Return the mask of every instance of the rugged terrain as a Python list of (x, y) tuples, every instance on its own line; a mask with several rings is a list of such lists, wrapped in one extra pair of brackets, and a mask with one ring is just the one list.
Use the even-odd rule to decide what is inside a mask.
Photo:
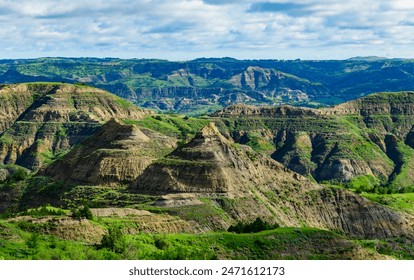
[[(195, 205), (200, 208), (198, 198), (204, 198), (223, 209), (224, 221), (241, 220), (249, 221), (258, 216), (285, 226), (310, 226), (345, 232), (349, 235), (359, 237), (380, 238), (411, 234), (411, 223), (397, 214), (382, 207), (377, 206), (347, 191), (335, 189), (326, 189), (312, 183), (302, 176), (287, 169), (281, 165), (245, 146), (237, 145), (223, 137), (214, 124), (211, 123), (205, 127), (189, 142), (158, 161), (150, 165), (131, 187), (134, 192), (153, 194), (195, 194), (187, 196), (187, 203), (182, 196), (169, 195), (169, 200), (178, 200), (177, 205)], [(212, 226), (222, 221), (210, 220)], [(165, 204), (169, 207), (174, 205)]]
[(413, 160), (414, 150), (412, 144), (414, 121), (414, 92), (409, 92), (375, 94), (330, 108), (322, 109), (310, 109), (285, 106), (279, 107), (258, 107), (242, 105), (234, 105), (213, 114), (233, 138), (236, 142), (249, 145), (260, 151), (266, 152), (273, 158), (296, 172), (313, 177), (316, 181), (335, 180), (339, 182), (349, 182), (355, 180), (364, 180), (373, 187), (380, 184), (399, 189), (411, 188), (414, 184), (413, 177)]
[(9, 164), (17, 164), (30, 169), (38, 169), (58, 155), (84, 140), (96, 132), (103, 123), (115, 117), (122, 119), (140, 119), (150, 113), (134, 106), (128, 102), (107, 92), (86, 86), (57, 83), (30, 83), (26, 84), (2, 86), (0, 90), (0, 99), (5, 101), (0, 104), (0, 120), (2, 129), (0, 133), (0, 163)]
[(141, 129), (132, 125), (125, 125), (120, 123), (114, 119), (112, 119), (104, 124), (99, 131), (76, 147), (67, 154), (45, 168), (45, 170), (38, 173), (50, 176), (55, 180), (62, 181), (66, 183), (91, 184), (129, 183), (138, 177), (147, 166), (154, 160), (170, 152), (176, 145), (176, 140), (172, 138), (147, 129)]
[[(59, 258), (62, 246), (70, 247), (71, 259), (78, 249), (88, 253), (77, 258), (250, 258), (351, 258), (356, 259), (413, 258), (414, 219), (411, 205), (399, 203), (404, 196), (393, 202), (377, 193), (411, 192), (413, 184), (413, 92), (375, 94), (330, 108), (314, 109), (287, 106), (269, 107), (234, 105), (214, 113), (211, 117), (193, 118), (181, 115), (159, 115), (143, 110), (104, 91), (85, 86), (56, 83), (30, 83), (2, 87), (0, 97), (8, 102), (1, 119), (4, 128), (0, 134), (0, 145), (3, 164), (0, 168), (0, 228), (2, 249), (0, 255), (7, 258)], [(245, 225), (254, 224), (273, 230), (260, 233), (239, 234), (222, 232), (238, 224)], [(241, 243), (236, 246), (230, 241), (235, 239)], [(178, 239), (188, 245), (177, 245)], [(269, 78), (276, 73), (268, 71)], [(142, 251), (133, 250), (138, 245)]]
[(0, 83), (14, 83), (47, 81), (54, 82), (87, 83), (93, 86), (104, 89), (129, 100), (140, 106), (156, 110), (194, 114), (210, 112), (235, 103), (280, 105), (285, 104), (304, 105), (313, 107), (336, 104), (363, 96), (374, 92), (411, 90), (413, 86), (414, 65), (413, 60), (360, 57), (346, 60), (320, 60), (312, 61), (290, 60), (238, 60), (230, 58), (202, 58), (190, 61), (179, 62), (151, 59), (128, 59), (106, 58), (102, 59), (92, 58), (45, 58), (21, 60), (0, 60)]

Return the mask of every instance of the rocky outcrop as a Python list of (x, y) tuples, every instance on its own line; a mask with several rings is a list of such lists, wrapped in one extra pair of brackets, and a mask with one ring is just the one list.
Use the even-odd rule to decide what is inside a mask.
[(312, 183), (300, 175), (293, 172), (267, 157), (255, 152), (248, 147), (235, 144), (223, 136), (214, 124), (210, 123), (190, 142), (150, 165), (136, 181), (131, 184), (130, 191), (148, 194), (164, 194), (163, 199), (154, 204), (169, 208), (190, 205), (202, 207), (196, 197), (207, 198), (215, 203), (226, 213), (228, 222), (223, 222), (223, 217), (210, 218), (208, 228), (213, 229), (227, 228), (233, 219), (248, 221), (258, 217), (287, 226), (309, 226), (342, 231), (351, 236), (369, 238), (382, 238), (413, 234), (407, 219), (389, 209), (375, 204), (348, 191), (325, 188)]
[(98, 132), (58, 160), (38, 173), (49, 176), (56, 180), (71, 184), (85, 184), (90, 185), (113, 184), (126, 184), (136, 179), (149, 164), (156, 159), (170, 152), (176, 145), (176, 140), (147, 129), (141, 129), (132, 125), (123, 125), (119, 121), (112, 119), (105, 124)]
[[(241, 144), (248, 134), (260, 135), (261, 130), (265, 130), (267, 135), (259, 139), (274, 145), (274, 150), (267, 149), (274, 159), (300, 174), (311, 176), (319, 181), (327, 180), (350, 181), (359, 176), (375, 176), (380, 183), (388, 183), (396, 179), (395, 175), (399, 173), (407, 174), (412, 173), (410, 161), (410, 148), (404, 148), (403, 143), (413, 148), (412, 131), (414, 123), (414, 92), (400, 92), (398, 93), (380, 93), (371, 95), (330, 108), (322, 109), (305, 109), (286, 106), (276, 107), (261, 107), (241, 105), (232, 105), (211, 115), (217, 118), (217, 122), (224, 123), (229, 129), (230, 135)], [(395, 139), (396, 149), (387, 148), (386, 138), (392, 135)], [(410, 185), (412, 181), (409, 177), (405, 176)], [(404, 166), (406, 172), (399, 167)]]
[(234, 146), (233, 141), (226, 139), (212, 122), (205, 127), (188, 143), (150, 165), (131, 187), (131, 189), (138, 192), (155, 193), (173, 193), (177, 192), (196, 193), (240, 193), (241, 189), (273, 179), (266, 172), (262, 172), (262, 167), (284, 170), (283, 166), (274, 162), (271, 159), (260, 157), (255, 164), (249, 157), (255, 158), (260, 155), (254, 153), (248, 146)]
[(309, 220), (313, 220), (318, 219), (320, 224), (325, 224), (328, 228), (342, 231), (353, 237), (372, 239), (380, 238), (388, 238), (398, 236), (409, 236), (413, 239), (412, 216), (408, 220), (399, 213), (382, 206), (373, 203), (364, 198), (345, 190), (337, 189), (322, 189), (317, 192), (318, 196), (315, 200), (314, 196), (315, 207), (311, 207), (307, 209), (306, 214)]
[[(19, 98), (16, 102), (20, 107), (13, 111), (14, 113), (3, 118), (4, 127), (7, 128), (0, 137), (0, 163), (16, 163), (25, 167), (36, 170), (53, 159), (55, 155), (70, 148), (95, 133), (103, 123), (116, 116), (121, 119), (140, 119), (149, 113), (138, 108), (130, 103), (104, 91), (86, 86), (79, 86), (57, 83), (36, 83), (28, 84), (4, 86), (0, 93), (0, 98), (11, 100)], [(12, 109), (14, 103), (11, 103)]]
[(372, 94), (362, 98), (344, 103), (328, 109), (321, 110), (321, 114), (338, 115), (356, 115), (361, 116), (366, 126), (369, 128), (375, 129), (383, 133), (392, 133), (405, 140), (405, 138), (412, 128), (414, 120), (414, 92), (408, 92), (388, 93), (380, 93)]
[(30, 105), (33, 101), (34, 97), (33, 94), (26, 89), (25, 85), (21, 85), (13, 86), (12, 87), (3, 85), (4, 86), (0, 86), (0, 134), (12, 125), (17, 119)]
[(215, 112), (210, 116), (215, 117), (225, 118), (238, 117), (258, 117), (265, 118), (288, 117), (296, 117), (298, 118), (317, 115), (319, 112), (313, 109), (296, 107), (290, 106), (264, 106), (252, 106), (240, 104), (231, 105), (221, 110)]
[(283, 101), (287, 101), (285, 95), (289, 94), (292, 101), (300, 101), (304, 102), (309, 101), (309, 96), (316, 95), (321, 96), (329, 94), (329, 90), (318, 83), (312, 83), (306, 79), (302, 79), (292, 75), (284, 73), (275, 69), (263, 68), (256, 66), (249, 66), (242, 72), (232, 77), (229, 81), (233, 86), (244, 89), (260, 91), (269, 97), (276, 99), (277, 98), (283, 99)]

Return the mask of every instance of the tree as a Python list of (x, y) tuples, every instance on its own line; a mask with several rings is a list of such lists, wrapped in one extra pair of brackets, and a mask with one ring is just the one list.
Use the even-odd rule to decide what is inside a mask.
[(126, 242), (125, 237), (122, 232), (122, 228), (119, 226), (115, 226), (113, 225), (108, 228), (108, 233), (106, 234), (102, 237), (100, 247), (102, 248), (106, 248), (117, 253), (123, 253), (125, 249), (126, 246)]
[(83, 205), (85, 206), (82, 206), (77, 209), (72, 210), (72, 217), (75, 218), (82, 219), (80, 218), (85, 218), (91, 220), (93, 219), (93, 215), (90, 209), (87, 205)]
[(271, 229), (278, 228), (279, 226), (280, 225), (276, 224), (271, 225), (268, 223), (259, 218), (256, 218), (255, 222), (245, 224), (241, 222), (239, 222), (235, 225), (230, 226), (228, 229), (229, 232), (242, 233), (251, 233), (258, 232)]

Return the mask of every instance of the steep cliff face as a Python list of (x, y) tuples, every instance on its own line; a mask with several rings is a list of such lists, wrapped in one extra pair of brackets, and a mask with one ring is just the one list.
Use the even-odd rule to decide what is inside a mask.
[[(221, 209), (215, 218), (210, 216), (209, 223), (206, 227), (212, 229), (224, 229), (235, 220), (243, 220), (248, 221), (258, 217), (287, 226), (309, 226), (339, 230), (353, 236), (361, 237), (378, 238), (412, 234), (408, 220), (391, 210), (374, 204), (352, 193), (342, 190), (326, 189), (309, 181), (300, 175), (293, 172), (267, 157), (255, 152), (248, 147), (235, 144), (223, 136), (212, 122), (207, 126), (190, 142), (174, 151), (164, 158), (150, 165), (136, 181), (131, 184), (130, 190), (139, 193), (164, 195), (160, 204), (169, 207), (184, 207), (189, 204), (199, 208), (206, 207), (195, 198), (203, 198), (203, 204), (207, 204), (206, 199)], [(192, 201), (188, 198), (186, 204), (178, 193), (183, 195), (190, 193), (194, 196)], [(220, 215), (228, 217), (224, 219)]]
[(318, 113), (318, 111), (313, 109), (303, 108), (290, 106), (284, 105), (286, 106), (252, 106), (240, 104), (235, 104), (227, 107), (212, 114), (210, 116), (223, 118), (240, 117), (256, 117), (265, 118), (288, 117), (298, 117), (300, 118), (310, 116), (316, 116)]
[[(243, 161), (237, 159), (238, 155), (237, 149), (231, 147), (231, 142), (223, 137), (214, 124), (210, 123), (208, 126), (204, 127), (196, 137), (188, 143), (177, 149), (167, 156), (159, 160), (146, 169), (144, 173), (139, 177), (133, 189), (137, 191), (155, 193), (184, 192), (221, 193), (232, 192), (234, 186), (240, 185), (241, 172), (236, 176), (229, 176), (230, 170)], [(248, 172), (242, 176), (247, 178), (253, 170), (245, 166), (241, 166), (242, 170)]]
[(140, 119), (148, 113), (117, 97), (101, 90), (89, 87), (54, 83), (36, 83), (5, 86), (1, 91), (2, 98), (9, 99), (13, 97), (19, 98), (16, 102), (17, 110), (9, 110), (14, 113), (3, 119), (3, 126), (8, 128), (0, 135), (0, 162), (9, 164), (15, 163), (31, 169), (38, 169), (60, 152), (73, 146), (96, 132), (102, 123), (115, 116), (122, 119)]
[[(268, 142), (267, 152), (275, 159), (296, 172), (313, 176), (317, 181), (330, 180), (349, 181), (359, 176), (374, 176), (382, 183), (395, 181), (395, 175), (400, 173), (405, 174), (411, 173), (412, 160), (410, 156), (412, 149), (412, 130), (414, 123), (414, 92), (402, 92), (400, 93), (385, 93), (375, 94), (328, 109), (307, 109), (283, 106), (279, 107), (260, 107), (240, 105), (234, 105), (217, 112), (211, 116), (221, 118), (216, 121), (224, 123), (235, 140), (241, 143), (249, 143), (248, 139), (250, 134), (263, 135), (260, 140)], [(390, 136), (395, 137), (395, 149), (386, 143)], [(410, 177), (404, 175), (408, 181), (407, 186), (414, 184)], [(266, 136), (261, 132), (266, 130)], [(273, 144), (273, 149), (268, 147)]]
[(367, 127), (368, 128), (375, 129), (384, 134), (389, 133), (397, 135), (400, 139), (404, 139), (413, 127), (414, 117), (414, 92), (399, 92), (397, 93), (378, 93), (374, 94), (336, 106), (332, 108), (321, 110), (321, 113), (331, 114), (332, 115), (357, 115), (361, 117)]
[[(394, 168), (394, 163), (387, 155), (384, 146), (375, 145), (368, 135), (374, 136), (376, 134), (366, 134), (361, 130), (355, 129), (348, 121), (326, 116), (319, 116), (318, 111), (291, 107), (267, 108), (258, 108), (252, 109), (232, 106), (237, 108), (236, 113), (232, 113), (231, 109), (223, 114), (219, 113), (220, 118), (216, 122), (224, 122), (235, 140), (240, 143), (253, 143), (249, 139), (253, 135), (257, 135), (256, 143), (260, 141), (267, 143), (265, 147), (268, 154), (289, 168), (303, 175), (310, 175), (319, 181), (335, 179), (342, 181), (347, 181), (359, 175), (373, 175), (388, 179)], [(379, 145), (383, 139), (378, 137)], [(256, 145), (258, 149), (262, 147)]]
[(51, 177), (56, 180), (71, 184), (86, 184), (95, 185), (128, 183), (136, 179), (149, 164), (156, 159), (170, 152), (176, 145), (176, 140), (147, 129), (141, 129), (132, 125), (123, 125), (114, 118), (101, 127), (99, 131), (76, 147), (67, 154), (38, 173)]
[(264, 68), (256, 66), (249, 66), (242, 72), (234, 76), (230, 79), (230, 83), (236, 87), (251, 90), (255, 90), (272, 94), (268, 96), (276, 98), (282, 96), (284, 92), (290, 92), (294, 96), (295, 94), (298, 99), (302, 95), (303, 101), (309, 101), (309, 95), (317, 95), (322, 96), (329, 93), (329, 90), (317, 83), (313, 83), (305, 79), (302, 79), (298, 77), (275, 70), (277, 69)]
[(33, 102), (34, 98), (33, 94), (31, 92), (27, 91), (24, 85), (20, 85), (12, 87), (3, 85), (0, 85), (0, 135), (16, 121), (16, 120), (30, 105)]

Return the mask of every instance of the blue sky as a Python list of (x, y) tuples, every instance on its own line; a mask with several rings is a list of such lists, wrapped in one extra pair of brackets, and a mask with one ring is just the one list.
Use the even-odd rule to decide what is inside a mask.
[(81, 0), (44, 0), (40, 1), (26, 0), (13, 1), (9, 0), (0, 0), (0, 58), (24, 58), (54, 56), (84, 57), (161, 58), (172, 60), (185, 60), (200, 57), (221, 57), (228, 56), (243, 59), (267, 58), (274, 59), (341, 59), (356, 56), (414, 57), (414, 0), (296, 0), (288, 1), (280, 0), (180, 0), (172, 1), (150, 0)]

